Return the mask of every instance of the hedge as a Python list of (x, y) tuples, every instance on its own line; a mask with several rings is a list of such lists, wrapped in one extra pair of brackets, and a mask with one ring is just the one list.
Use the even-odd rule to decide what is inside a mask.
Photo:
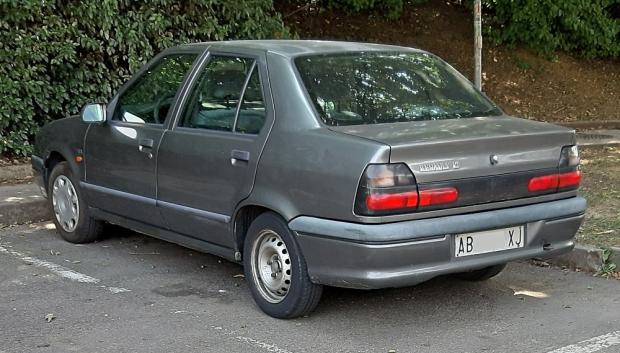
[[(620, 57), (620, 0), (482, 0), (484, 7), (483, 19), (486, 37), (498, 43), (514, 44), (522, 43), (543, 54), (549, 54), (557, 50), (572, 51), (589, 58)], [(287, 0), (293, 2), (342, 10), (349, 13), (366, 12), (395, 18), (401, 15), (406, 6), (414, 6), (431, 0)], [(465, 6), (472, 10), (473, 0), (448, 0), (452, 3)]]
[(165, 48), (179, 43), (240, 38), (269, 38), (288, 37), (288, 31), (275, 11), (271, 0), (240, 0), (236, 1), (218, 0), (94, 0), (82, 1), (0, 0), (0, 154), (27, 155), (31, 150), (30, 142), (38, 127), (48, 121), (74, 114), (87, 102), (107, 101), (121, 84), (146, 61)]
[(620, 57), (620, 0), (483, 0), (485, 13), (485, 32), (494, 41), (507, 44), (524, 43), (538, 52), (549, 54), (557, 50), (572, 51), (589, 58)]

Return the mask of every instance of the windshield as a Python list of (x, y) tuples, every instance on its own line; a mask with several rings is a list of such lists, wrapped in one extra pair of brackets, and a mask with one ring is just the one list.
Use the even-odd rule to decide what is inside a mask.
[(308, 93), (322, 120), (329, 125), (355, 125), (427, 120), (452, 119), (500, 115), (501, 111), (491, 102), (474, 88), (470, 82), (443, 61), (428, 53), (404, 52), (358, 52), (354, 53), (304, 56), (295, 59), (295, 63)]

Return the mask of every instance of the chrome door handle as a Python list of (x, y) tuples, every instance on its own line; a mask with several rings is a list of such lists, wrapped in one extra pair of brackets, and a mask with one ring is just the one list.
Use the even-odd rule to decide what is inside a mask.
[(249, 162), (250, 156), (250, 152), (246, 151), (236, 150), (232, 150), (231, 153), (231, 164), (235, 165), (239, 162), (245, 162), (245, 163)]
[(146, 153), (149, 159), (153, 158), (152, 150), (154, 143), (153, 139), (140, 139), (139, 142), (138, 150), (141, 152)]
[(153, 139), (140, 139), (139, 142), (139, 147), (146, 148), (153, 148), (154, 143)]

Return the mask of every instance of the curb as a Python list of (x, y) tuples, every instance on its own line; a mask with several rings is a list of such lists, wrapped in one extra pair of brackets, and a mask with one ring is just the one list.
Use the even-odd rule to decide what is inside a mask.
[(10, 204), (0, 204), (0, 227), (51, 220), (51, 213), (46, 199), (37, 199), (19, 203), (14, 205)]
[[(598, 272), (602, 266), (603, 250), (601, 248), (589, 245), (576, 244), (574, 249), (570, 252), (553, 258), (544, 259), (545, 262), (559, 266), (565, 266), (572, 269), (579, 269), (591, 272)], [(612, 253), (609, 259), (609, 261), (620, 266), (620, 248), (616, 247), (611, 247)]]
[(32, 169), (31, 164), (27, 163), (22, 164), (11, 165), (0, 167), (0, 183), (5, 182), (11, 182), (17, 180), (22, 180), (32, 176)]
[(7, 226), (19, 224), (29, 223), (51, 219), (51, 213), (47, 199), (42, 196), (37, 186), (32, 183), (20, 184), (0, 186), (0, 226)]
[(592, 121), (585, 121), (563, 122), (556, 122), (556, 124), (567, 127), (578, 129), (620, 129), (620, 120), (600, 120), (598, 121), (594, 120)]

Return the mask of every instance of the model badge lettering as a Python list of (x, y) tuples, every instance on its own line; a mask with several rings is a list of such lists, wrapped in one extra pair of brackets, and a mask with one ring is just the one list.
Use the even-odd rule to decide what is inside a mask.
[(419, 170), (422, 172), (428, 172), (441, 171), (453, 169), (459, 169), (460, 167), (460, 162), (458, 161), (438, 161), (436, 162), (429, 162), (420, 164), (420, 166)]

